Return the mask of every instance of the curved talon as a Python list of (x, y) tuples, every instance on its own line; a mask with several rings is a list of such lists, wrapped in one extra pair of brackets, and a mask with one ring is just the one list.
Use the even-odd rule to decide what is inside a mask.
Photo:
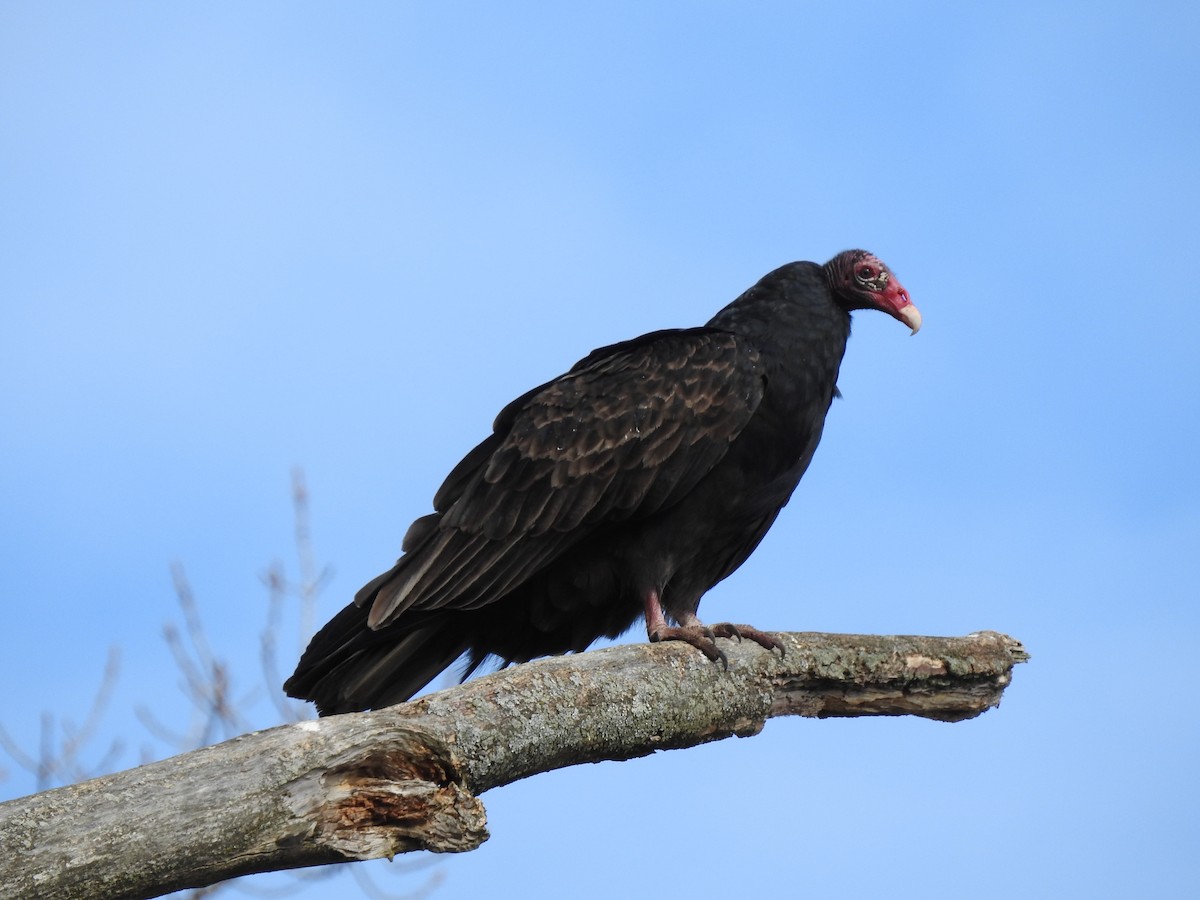
[(678, 627), (663, 626), (650, 632), (648, 636), (651, 642), (672, 641), (681, 641), (688, 644), (701, 652), (712, 662), (720, 662), (724, 670), (728, 671), (728, 659), (726, 655), (716, 644), (714, 631), (704, 625), (687, 625)]
[(768, 650), (779, 650), (782, 658), (787, 653), (784, 644), (772, 635), (748, 625), (735, 625), (731, 623), (724, 623), (712, 626), (720, 637), (722, 630), (729, 630), (740, 639), (745, 638), (753, 641)]
[(787, 653), (784, 645), (774, 636), (748, 625), (738, 625), (727, 622), (707, 626), (692, 612), (682, 612), (677, 615), (678, 626), (672, 627), (667, 624), (657, 591), (649, 591), (644, 601), (648, 639), (652, 642), (671, 640), (682, 641), (699, 650), (712, 662), (720, 661), (726, 672), (729, 667), (727, 655), (716, 645), (716, 638), (737, 639), (740, 643), (745, 637), (767, 650), (780, 650), (781, 658)]

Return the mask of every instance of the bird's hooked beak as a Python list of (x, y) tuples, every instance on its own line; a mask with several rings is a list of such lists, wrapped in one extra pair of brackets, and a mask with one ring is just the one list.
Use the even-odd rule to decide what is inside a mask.
[(883, 293), (881, 309), (911, 328), (911, 335), (915, 335), (919, 330), (922, 324), (922, 317), (917, 307), (913, 304), (907, 291), (897, 282), (893, 282), (892, 288)]
[(910, 300), (907, 291), (902, 288), (900, 292), (904, 299), (905, 303), (896, 312), (896, 317), (910, 327), (911, 331), (910, 336), (915, 334), (920, 330), (922, 323), (922, 316), (918, 309)]

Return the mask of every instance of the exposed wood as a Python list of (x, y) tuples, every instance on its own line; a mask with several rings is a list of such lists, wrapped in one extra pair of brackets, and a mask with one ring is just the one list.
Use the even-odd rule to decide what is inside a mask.
[(143, 898), (257, 872), (389, 856), (421, 848), (450, 853), (473, 849), (487, 838), (485, 811), (476, 794), (531, 775), (578, 763), (634, 757), (760, 731), (769, 716), (917, 715), (951, 722), (971, 718), (998, 704), (1014, 665), (1029, 658), (1018, 641), (993, 631), (957, 638), (784, 634), (785, 657), (750, 643), (728, 643), (728, 672), (685, 645), (635, 644), (522, 665), (387, 710), (338, 716), (247, 734), (225, 743), (91, 781), (0, 804), (0, 897)]

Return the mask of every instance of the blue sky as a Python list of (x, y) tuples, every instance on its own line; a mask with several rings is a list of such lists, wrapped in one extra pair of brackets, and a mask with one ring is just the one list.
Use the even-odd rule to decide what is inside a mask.
[[(436, 861), (441, 897), (636, 896), (724, 896), (755, 889), (795, 895), (1181, 896), (1198, 883), (1198, 732), (1190, 706), (1200, 542), (1196, 253), (1200, 199), (1200, 14), (1194, 4), (721, 3), (671, 4), (12, 4), (0, 8), (0, 583), (8, 625), (0, 639), (1, 725), (33, 747), (42, 711), (82, 719), (112, 644), (123, 648), (123, 667), (103, 733), (126, 738), (125, 766), (161, 748), (132, 715), (143, 704), (172, 724), (188, 720), (161, 625), (178, 618), (168, 567), (185, 565), (217, 649), (253, 687), (266, 600), (259, 577), (274, 558), (291, 565), (290, 469), (306, 470), (317, 553), (333, 572), (320, 599), (322, 622), (395, 557), (405, 527), (505, 402), (601, 345), (657, 328), (698, 324), (777, 264), (866, 246), (894, 268), (926, 318), (916, 339), (884, 315), (859, 314), (821, 451), (789, 507), (748, 565), (704, 599), (701, 615), (782, 630), (954, 634), (989, 628), (1019, 636), (1033, 653), (998, 709), (971, 723), (776, 720), (755, 739), (554, 773), (484, 795), (494, 836), (479, 852)], [(28, 777), (6, 759), (0, 797), (29, 792)], [(309, 887), (304, 897), (346, 896), (346, 878)], [(260, 696), (257, 724), (273, 722)]]

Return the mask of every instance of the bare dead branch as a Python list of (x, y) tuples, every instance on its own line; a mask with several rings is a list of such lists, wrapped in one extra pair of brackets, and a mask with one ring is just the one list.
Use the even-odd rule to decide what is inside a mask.
[[(297, 467), (292, 470), (292, 491), (294, 515), (294, 537), (300, 576), (298, 593), (300, 600), (300, 634), (305, 639), (315, 631), (314, 622), (317, 596), (329, 575), (328, 569), (318, 567), (311, 535), (309, 507), (309, 495), (303, 470)], [(304, 650), (303, 645), (297, 649)]]
[(164, 637), (183, 679), (181, 687), (194, 709), (193, 720), (187, 733), (178, 733), (162, 723), (158, 716), (144, 706), (138, 706), (135, 711), (140, 721), (154, 737), (169, 744), (177, 751), (190, 750), (239, 733), (252, 727), (240, 711), (248, 703), (232, 696), (232, 679), (228, 665), (212, 652), (196, 599), (182, 566), (176, 563), (171, 570), (178, 603), (185, 623), (182, 631), (172, 623), (167, 623), (163, 630)]
[(121, 742), (112, 741), (97, 763), (89, 765), (82, 762), (85, 746), (94, 738), (112, 695), (120, 671), (120, 650), (113, 645), (109, 650), (104, 670), (90, 708), (81, 726), (76, 727), (68, 720), (63, 720), (56, 726), (55, 716), (47, 712), (42, 714), (38, 749), (36, 756), (23, 750), (0, 725), (0, 748), (22, 768), (35, 776), (36, 789), (42, 791), (57, 783), (67, 783), (92, 777), (98, 772), (106, 770), (121, 750)]
[(267, 621), (260, 639), (260, 656), (265, 684), (272, 686), (268, 693), (281, 719), (289, 723), (312, 717), (309, 706), (291, 700), (273, 687), (282, 683), (277, 654), (278, 636), (282, 630), (285, 608), (289, 600), (297, 601), (298, 634), (300, 641), (296, 651), (296, 657), (302, 654), (305, 644), (313, 632), (317, 600), (330, 575), (328, 567), (318, 567), (311, 535), (308, 492), (303, 470), (298, 467), (292, 470), (292, 498), (294, 522), (294, 543), (300, 580), (293, 582), (287, 578), (282, 563), (274, 563), (263, 578), (269, 592)]
[(770, 716), (916, 715), (946, 721), (969, 719), (998, 704), (1015, 664), (1029, 658), (1019, 642), (993, 631), (957, 638), (786, 634), (784, 659), (749, 643), (730, 645), (728, 673), (685, 646), (640, 643), (522, 665), (389, 709), (281, 726), (104, 778), (0, 804), (0, 897), (49, 896), (60, 898), (142, 898), (255, 872), (375, 858), (421, 849), (453, 853), (473, 849), (487, 838), (485, 812), (476, 794), (530, 775), (584, 762), (620, 760), (760, 731)]

